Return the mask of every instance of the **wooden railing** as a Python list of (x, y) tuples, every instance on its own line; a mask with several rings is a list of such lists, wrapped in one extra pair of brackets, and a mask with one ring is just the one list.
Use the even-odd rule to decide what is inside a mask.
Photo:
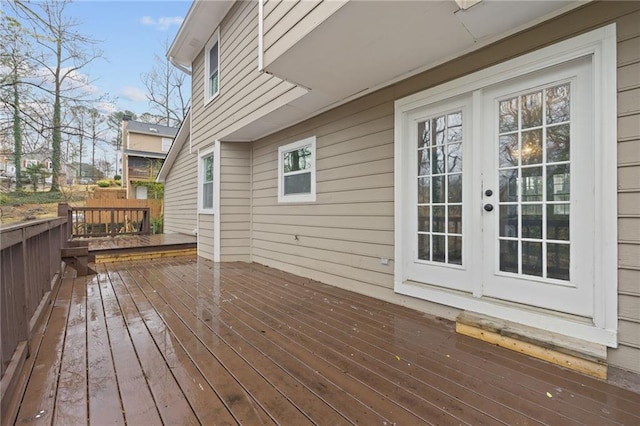
[[(69, 227), (68, 239), (115, 236), (120, 235), (145, 235), (150, 233), (150, 209), (141, 207), (67, 207), (67, 215)], [(64, 204), (60, 207), (64, 209)]]
[(2, 381), (1, 408), (3, 412), (16, 386), (16, 382), (23, 362), (28, 354), (31, 335), (37, 326), (43, 311), (50, 299), (50, 293), (60, 278), (62, 269), (61, 251), (66, 235), (66, 216), (53, 219), (36, 221), (0, 228), (0, 303), (1, 311), (0, 329), (1, 365)]

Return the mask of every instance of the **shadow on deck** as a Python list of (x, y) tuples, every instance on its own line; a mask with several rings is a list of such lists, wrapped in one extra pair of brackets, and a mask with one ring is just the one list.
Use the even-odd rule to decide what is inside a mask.
[(67, 273), (55, 295), (46, 323), (37, 332), (26, 368), (30, 376), (16, 423), (51, 424), (278, 424), (291, 425), (314, 424), (414, 425), (419, 424), (640, 424), (640, 394), (454, 333), (453, 324), (412, 310), (254, 264), (217, 264), (192, 255), (159, 261), (119, 261), (96, 264), (97, 275), (76, 278)]

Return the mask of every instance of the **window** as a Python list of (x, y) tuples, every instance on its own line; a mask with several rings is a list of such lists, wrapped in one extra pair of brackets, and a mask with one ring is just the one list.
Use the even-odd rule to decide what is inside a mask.
[(200, 210), (212, 212), (213, 208), (214, 194), (214, 157), (213, 152), (209, 151), (200, 157)]
[(316, 200), (315, 177), (315, 151), (316, 137), (311, 137), (283, 146), (278, 149), (278, 202), (312, 202)]
[(162, 152), (164, 153), (168, 152), (171, 146), (173, 139), (171, 138), (162, 137)]
[(219, 65), (220, 61), (219, 36), (219, 31), (216, 32), (207, 46), (205, 61), (205, 103), (217, 96), (219, 92), (219, 80), (220, 74)]

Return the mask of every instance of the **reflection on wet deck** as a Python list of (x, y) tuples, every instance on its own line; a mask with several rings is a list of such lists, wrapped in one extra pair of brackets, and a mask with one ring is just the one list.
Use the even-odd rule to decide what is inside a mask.
[(127, 424), (131, 425), (178, 424), (278, 424), (289, 425), (316, 424), (412, 425), (419, 424), (640, 424), (640, 395), (455, 333), (451, 324), (421, 313), (257, 265), (217, 264), (193, 256), (170, 260), (108, 263), (97, 265), (98, 275), (79, 278), (67, 277), (60, 286), (39, 348), (32, 356), (31, 375), (16, 424)]

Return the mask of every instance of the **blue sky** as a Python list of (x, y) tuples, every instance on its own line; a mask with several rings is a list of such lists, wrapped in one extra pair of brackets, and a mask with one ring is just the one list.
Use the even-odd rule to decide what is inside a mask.
[(128, 109), (138, 114), (151, 110), (144, 95), (146, 91), (141, 79), (141, 74), (150, 71), (154, 64), (154, 55), (157, 54), (164, 58), (165, 54), (163, 47), (165, 40), (171, 43), (190, 7), (192, 1), (106, 1), (78, 1), (68, 5), (68, 14), (82, 23), (78, 28), (82, 34), (101, 41), (99, 46), (103, 51), (104, 59), (99, 59), (81, 70), (98, 90), (99, 93), (108, 93), (114, 100), (115, 111)]

